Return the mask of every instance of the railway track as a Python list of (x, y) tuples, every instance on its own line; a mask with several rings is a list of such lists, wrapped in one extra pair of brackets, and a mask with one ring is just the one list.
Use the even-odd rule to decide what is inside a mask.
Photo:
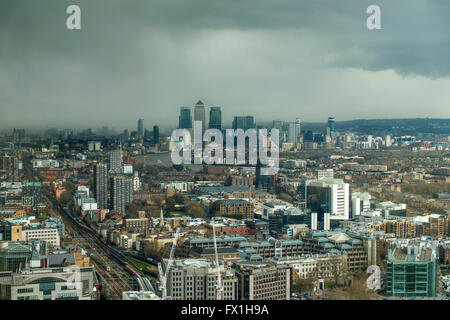
[[(140, 284), (144, 283), (144, 289), (152, 284), (147, 285), (148, 280), (133, 263), (133, 262), (119, 251), (104, 243), (97, 234), (90, 228), (79, 222), (66, 211), (55, 197), (49, 190), (44, 190), (43, 197), (51, 211), (56, 212), (56, 215), (60, 216), (73, 240), (79, 246), (86, 250), (90, 255), (91, 260), (95, 270), (100, 278), (102, 286), (106, 287), (111, 298), (118, 300), (122, 300), (122, 291), (129, 291), (134, 289), (134, 282)], [(33, 174), (33, 170), (29, 161), (24, 161), (24, 167), (26, 175), (32, 182), (41, 180)]]
[(107, 287), (111, 297), (116, 300), (121, 300), (123, 291), (133, 290), (133, 284), (134, 280), (132, 276), (125, 266), (110, 258), (112, 254), (117, 254), (115, 250), (102, 242), (90, 228), (84, 226), (77, 221), (67, 213), (51, 194), (47, 193), (45, 196), (46, 200), (61, 217), (69, 233), (76, 244), (88, 251), (96, 271), (100, 278), (103, 286)]

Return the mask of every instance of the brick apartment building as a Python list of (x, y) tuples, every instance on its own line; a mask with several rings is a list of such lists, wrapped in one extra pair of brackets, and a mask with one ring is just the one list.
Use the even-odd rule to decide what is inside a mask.
[(150, 227), (150, 222), (148, 218), (138, 218), (136, 219), (124, 219), (123, 222), (123, 228), (124, 228), (128, 231), (136, 232), (140, 232), (144, 233), (148, 231)]
[(212, 212), (217, 216), (222, 216), (238, 218), (247, 219), (252, 219), (254, 216), (254, 208), (252, 204), (245, 200), (239, 199), (227, 199), (225, 200), (218, 200), (213, 203), (212, 208)]

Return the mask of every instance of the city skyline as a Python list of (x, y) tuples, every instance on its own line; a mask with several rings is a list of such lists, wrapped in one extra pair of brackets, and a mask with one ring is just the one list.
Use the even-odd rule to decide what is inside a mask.
[(339, 120), (416, 117), (450, 118), (450, 77), (450, 67), (447, 62), (449, 49), (446, 43), (450, 5), (443, 1), (418, 1), (416, 8), (422, 13), (418, 18), (406, 1), (377, 1), (382, 9), (382, 29), (370, 31), (365, 26), (369, 1), (348, 1), (340, 4), (333, 1), (307, 2), (285, 1), (274, 10), (269, 1), (226, 4), (200, 0), (190, 3), (180, 3), (177, 11), (163, 1), (129, 1), (125, 9), (119, 1), (79, 1), (83, 21), (81, 30), (69, 31), (65, 26), (66, 3), (51, 1), (30, 2), (26, 1), (5, 2), (0, 5), (1, 12), (8, 13), (8, 19), (0, 19), (0, 41), (5, 44), (0, 51), (0, 102), (2, 112), (1, 127), (90, 127), (100, 122), (116, 127), (131, 127), (140, 116), (164, 127), (175, 125), (177, 120), (173, 115), (182, 105), (194, 103), (200, 99), (208, 105), (222, 106), (224, 124), (230, 122), (234, 116), (254, 115), (258, 122), (299, 117), (306, 122), (318, 122), (332, 114)]
[[(70, 126), (58, 125), (47, 125), (44, 127), (32, 127), (21, 128), (15, 125), (3, 126), (0, 129), (0, 133), (5, 134), (9, 134), (14, 130), (26, 130), (27, 134), (41, 134), (49, 130), (56, 130), (61, 131), (70, 130), (76, 132), (82, 132), (87, 130), (91, 130), (93, 134), (106, 135), (104, 136), (122, 134), (125, 130), (129, 134), (134, 133), (138, 136), (138, 127), (135, 122), (142, 118), (131, 121), (129, 125), (123, 124), (117, 126), (113, 126), (107, 123), (92, 125), (79, 126), (75, 125)], [(230, 121), (222, 121), (222, 129), (233, 129), (234, 118), (245, 118), (249, 116), (255, 118), (255, 126), (263, 128), (268, 128), (275, 127), (274, 122), (286, 123), (284, 124), (293, 123), (300, 119), (302, 125), (306, 125), (309, 130), (300, 129), (305, 132), (310, 130), (316, 133), (324, 133), (328, 125), (328, 117), (318, 121), (304, 121), (300, 118), (290, 119), (277, 118), (272, 120), (261, 121), (251, 115), (246, 116), (233, 116)], [(411, 121), (415, 120), (424, 121), (448, 121), (450, 118), (426, 117), (400, 117), (396, 118), (352, 119), (348, 120), (336, 119), (335, 123), (343, 123), (347, 124), (352, 122), (369, 121)], [(150, 119), (148, 124), (143, 127), (144, 131), (151, 133), (156, 126), (160, 132), (167, 135), (173, 130), (179, 127), (179, 114), (175, 116), (173, 123), (165, 126), (154, 122)], [(210, 126), (208, 114), (206, 121), (206, 127)], [(179, 113), (181, 108), (193, 109), (195, 107), (182, 107), (177, 110)]]
[[(96, 304), (124, 301), (152, 301), (151, 313), (160, 309), (166, 318), (189, 317), (226, 318), (230, 316), (272, 318), (300, 311), (308, 304), (323, 317), (334, 318), (339, 311), (331, 301), (363, 301), (388, 307), (397, 301), (408, 305), (404, 310), (414, 312), (414, 305), (433, 300), (433, 310), (450, 299), (450, 15), (450, 0), (244, 0), (213, 1), (209, 0), (0, 0), (0, 301), (18, 301), (25, 306), (30, 301), (92, 301)], [(80, 308), (83, 317), (102, 312)], [(134, 312), (121, 307), (128, 317)], [(35, 314), (37, 308), (22, 308)], [(47, 313), (56, 314), (50, 306)]]

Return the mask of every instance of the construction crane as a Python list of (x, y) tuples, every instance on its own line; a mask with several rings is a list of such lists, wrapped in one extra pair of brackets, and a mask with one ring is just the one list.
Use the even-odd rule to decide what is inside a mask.
[(214, 247), (215, 251), (215, 260), (217, 276), (217, 283), (216, 287), (217, 291), (217, 300), (222, 300), (223, 294), (223, 290), (221, 276), (219, 261), (218, 256), (217, 246), (215, 229), (215, 225), (214, 223), (212, 224), (213, 230)]
[(173, 256), (178, 239), (180, 230), (180, 228), (177, 228), (173, 244), (172, 245), (169, 257), (166, 268), (164, 274), (163, 272), (161, 263), (158, 263), (158, 269), (160, 277), (160, 289), (162, 286), (162, 299), (165, 300), (167, 299), (167, 282), (168, 272), (173, 259)]

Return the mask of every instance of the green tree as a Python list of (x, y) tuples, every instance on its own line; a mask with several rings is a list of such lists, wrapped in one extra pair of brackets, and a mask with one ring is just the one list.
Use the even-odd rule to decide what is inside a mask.
[(175, 209), (176, 201), (174, 198), (175, 197), (168, 197), (166, 200), (166, 207), (169, 211), (173, 211)]
[(142, 209), (142, 205), (137, 202), (134, 201), (126, 206), (126, 210), (125, 217), (129, 219), (132, 219), (137, 217), (137, 212)]
[(292, 285), (292, 291), (296, 293), (300, 294), (313, 291), (314, 287), (314, 279), (297, 279)]
[(72, 200), (72, 196), (70, 192), (66, 191), (62, 193), (60, 197), (59, 201), (61, 204), (61, 205), (65, 206), (68, 202)]
[(157, 166), (151, 165), (146, 165), (144, 168), (144, 170), (147, 176), (148, 175), (152, 177), (155, 177), (159, 175), (159, 170)]
[(83, 219), (87, 225), (90, 225), (92, 223), (92, 219), (90, 215), (88, 214), (86, 214)]
[(165, 246), (162, 248), (158, 249), (155, 242), (145, 241), (143, 246), (143, 250), (146, 257), (149, 257), (157, 260), (161, 260), (163, 257), (167, 257), (167, 247)]
[(178, 204), (183, 204), (188, 200), (189, 200), (186, 196), (181, 193), (176, 193), (173, 197), (177, 205)]
[(207, 215), (206, 214), (203, 208), (200, 203), (196, 201), (191, 200), (186, 202), (186, 214), (187, 214), (195, 218), (203, 218)]
[(158, 207), (161, 207), (163, 200), (160, 196), (153, 196), (151, 199), (154, 205)]
[(74, 184), (71, 182), (64, 182), (63, 185), (64, 189), (65, 187), (66, 192), (69, 192), (67, 193), (72, 194), (75, 188)]

